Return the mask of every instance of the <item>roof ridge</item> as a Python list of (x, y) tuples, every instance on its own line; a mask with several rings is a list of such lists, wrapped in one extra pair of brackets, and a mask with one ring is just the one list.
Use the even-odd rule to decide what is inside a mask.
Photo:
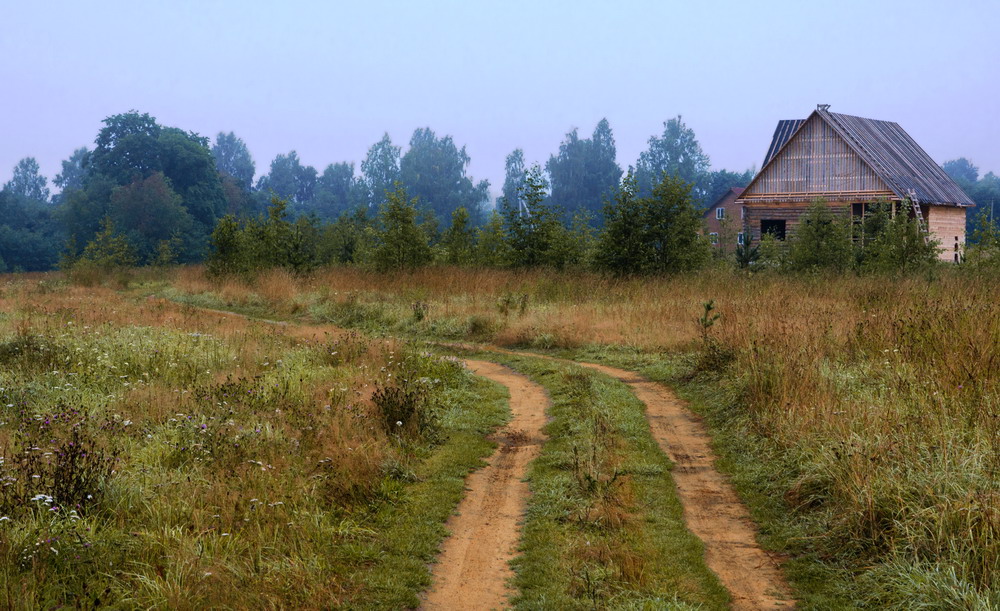
[[(833, 113), (819, 107), (816, 112), (829, 123), (857, 154), (874, 170), (876, 174), (897, 196), (903, 198), (904, 194), (900, 193), (895, 186), (888, 167), (874, 152), (869, 150), (855, 135), (852, 130), (842, 125), (836, 116), (850, 117), (867, 121), (879, 121), (874, 119), (840, 113)], [(885, 121), (881, 121), (883, 123), (892, 123)]]

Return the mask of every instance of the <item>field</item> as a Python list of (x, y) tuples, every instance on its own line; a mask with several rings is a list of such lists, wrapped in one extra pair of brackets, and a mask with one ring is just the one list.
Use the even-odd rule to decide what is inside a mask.
[[(1000, 314), (996, 281), (955, 270), (934, 278), (741, 276), (725, 273), (655, 280), (544, 272), (433, 270), (389, 278), (355, 270), (334, 270), (298, 284), (278, 273), (253, 291), (236, 283), (213, 292), (194, 271), (178, 279), (177, 290), (231, 306), (253, 308), (259, 302), (289, 315), (301, 313), (351, 326), (419, 336), (465, 338), (626, 365), (676, 385), (703, 410), (716, 432), (716, 444), (774, 548), (790, 555), (789, 574), (805, 602), (911, 607), (918, 602), (973, 607), (997, 605), (1000, 519), (998, 409)], [(706, 330), (697, 321), (710, 299), (722, 317)]]
[[(496, 346), (627, 368), (676, 388), (706, 420), (720, 461), (758, 523), (762, 546), (780, 556), (800, 608), (993, 608), (1000, 605), (1000, 410), (1000, 291), (995, 282), (953, 270), (928, 278), (709, 274), (661, 279), (617, 279), (592, 274), (435, 268), (399, 276), (336, 268), (300, 278), (274, 271), (250, 283), (207, 279), (200, 268), (183, 268), (166, 279), (136, 279), (128, 292), (70, 286), (52, 277), (8, 277), (2, 294), (3, 477), (3, 605), (12, 607), (26, 591), (32, 606), (114, 601), (121, 606), (409, 606), (432, 580), (427, 567), (446, 532), (442, 524), (462, 495), (462, 477), (492, 451), (489, 434), (506, 419), (504, 391), (465, 370), (430, 341), (463, 342), (480, 357), (505, 362), (545, 386), (553, 400), (546, 441), (528, 476), (532, 491), (520, 557), (514, 562), (518, 607), (726, 607), (726, 594), (699, 559), (699, 542), (683, 529), (666, 459), (651, 443), (640, 405), (621, 384), (570, 365), (490, 352)], [(212, 311), (229, 310), (278, 324)]]

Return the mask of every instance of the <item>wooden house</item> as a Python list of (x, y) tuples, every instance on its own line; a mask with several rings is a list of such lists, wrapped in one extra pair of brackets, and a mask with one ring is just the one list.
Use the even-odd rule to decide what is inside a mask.
[(744, 207), (745, 231), (748, 240), (757, 241), (766, 232), (782, 240), (793, 234), (800, 219), (814, 200), (820, 199), (840, 214), (861, 218), (872, 201), (893, 201), (893, 211), (917, 217), (932, 237), (941, 243), (941, 259), (958, 262), (965, 243), (966, 210), (973, 205), (971, 199), (897, 123), (829, 112), (829, 105), (820, 105), (807, 119), (779, 121), (760, 171), (737, 199), (736, 204)]
[(742, 244), (744, 240), (744, 207), (736, 203), (738, 198), (744, 190), (742, 187), (733, 187), (722, 196), (703, 213), (706, 234), (714, 247), (722, 250), (727, 253), (733, 252), (737, 244)]

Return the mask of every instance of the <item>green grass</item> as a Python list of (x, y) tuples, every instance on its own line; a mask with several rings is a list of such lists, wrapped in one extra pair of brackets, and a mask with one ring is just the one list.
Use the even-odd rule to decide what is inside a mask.
[(443, 391), (439, 396), (442, 406), (442, 426), (446, 439), (406, 477), (413, 482), (393, 492), (392, 503), (386, 503), (367, 526), (370, 533), (351, 545), (350, 552), (368, 560), (348, 580), (360, 584), (361, 590), (343, 603), (346, 608), (394, 609), (417, 606), (419, 602), (417, 595), (430, 585), (428, 566), (436, 557), (439, 544), (447, 534), (444, 523), (463, 497), (465, 478), (470, 471), (483, 465), (483, 460), (496, 446), (484, 438), (509, 418), (505, 388), (482, 378), (474, 378), (462, 387)]
[[(104, 291), (58, 286), (40, 291), (24, 283), (0, 286), (0, 300), (9, 308), (0, 323), (0, 479), (0, 602), (2, 608), (120, 607), (206, 608), (295, 607), (397, 608), (414, 605), (431, 578), (429, 565), (445, 533), (443, 525), (463, 494), (463, 480), (494, 448), (485, 437), (510, 416), (503, 388), (469, 373), (450, 359), (421, 351), (416, 346), (355, 336), (332, 343), (297, 338), (288, 327), (254, 324)], [(382, 433), (385, 406), (364, 397), (369, 387), (408, 388), (411, 404), (396, 407), (407, 425)], [(422, 417), (412, 427), (407, 408)]]
[(520, 555), (515, 561), (516, 608), (528, 609), (653, 608), (657, 609), (728, 608), (728, 594), (704, 563), (702, 543), (684, 527), (681, 508), (670, 473), (671, 464), (651, 436), (644, 415), (644, 407), (624, 384), (572, 365), (557, 364), (543, 360), (486, 353), (478, 356), (507, 364), (544, 386), (552, 398), (551, 419), (545, 430), (548, 437), (540, 456), (529, 468), (531, 492)]

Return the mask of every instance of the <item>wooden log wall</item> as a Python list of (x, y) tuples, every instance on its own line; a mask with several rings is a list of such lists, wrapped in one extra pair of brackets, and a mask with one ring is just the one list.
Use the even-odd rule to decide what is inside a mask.
[[(792, 204), (774, 204), (746, 206), (745, 219), (748, 232), (753, 242), (758, 242), (761, 238), (761, 220), (786, 220), (786, 240), (791, 238), (804, 215), (808, 212), (810, 206), (799, 203)], [(851, 213), (851, 204), (837, 202), (828, 206), (833, 213), (839, 216), (848, 217)]]
[(938, 257), (943, 261), (957, 262), (964, 250), (965, 244), (966, 208), (946, 206), (932, 206), (926, 208), (928, 228), (932, 237), (940, 242), (941, 252)]

